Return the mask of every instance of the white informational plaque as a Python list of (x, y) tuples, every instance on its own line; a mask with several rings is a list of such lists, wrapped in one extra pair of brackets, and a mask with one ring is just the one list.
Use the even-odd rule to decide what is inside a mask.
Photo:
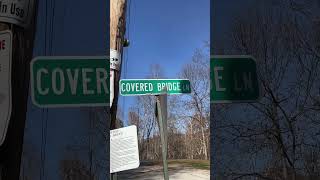
[(113, 130), (110, 131), (110, 173), (112, 173), (133, 169), (138, 168), (140, 164), (139, 157), (138, 142), (137, 133), (137, 129), (135, 125), (131, 125), (133, 126), (130, 126)]

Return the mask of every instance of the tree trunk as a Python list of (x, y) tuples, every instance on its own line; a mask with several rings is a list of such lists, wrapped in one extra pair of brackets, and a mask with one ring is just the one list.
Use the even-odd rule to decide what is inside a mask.
[(289, 180), (288, 177), (288, 172), (286, 164), (286, 161), (285, 156), (282, 161), (283, 161), (282, 165), (283, 163), (283, 174), (284, 180)]
[(187, 131), (185, 134), (185, 154), (186, 160), (188, 157), (188, 151), (187, 138)]
[(191, 139), (190, 143), (191, 141), (190, 145), (191, 155), (191, 159), (193, 159), (193, 145), (192, 147), (193, 139), (193, 125), (191, 121), (191, 138), (189, 139)]
[(205, 137), (204, 130), (203, 126), (201, 126), (202, 140), (203, 147), (203, 151), (205, 156), (205, 160), (207, 160), (208, 155), (207, 152), (207, 148), (206, 141)]

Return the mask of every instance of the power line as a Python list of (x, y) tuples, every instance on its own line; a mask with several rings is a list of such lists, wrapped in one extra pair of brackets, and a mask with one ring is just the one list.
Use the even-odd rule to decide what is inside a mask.
[[(53, 49), (54, 29), (55, 8), (56, 1), (54, 0), (50, 0), (51, 4), (50, 4), (52, 12), (51, 13), (51, 17), (49, 17), (48, 12), (49, 8), (48, 7), (48, 0), (46, 0), (45, 5), (45, 15), (46, 19), (45, 26), (45, 39), (44, 54), (47, 55), (52, 55), (53, 53)], [(49, 110), (48, 108), (42, 110), (42, 120), (43, 120), (42, 127), (42, 136), (41, 155), (41, 167), (40, 172), (41, 174), (40, 179), (47, 179), (46, 176), (45, 170), (46, 152), (47, 138), (48, 130)], [(48, 32), (48, 25), (50, 25), (50, 32)], [(48, 16), (50, 20), (50, 24), (48, 24)]]
[[(44, 168), (45, 160), (44, 155), (45, 133), (44, 129), (45, 120), (44, 116), (45, 112), (45, 109), (42, 109), (41, 112), (41, 119), (42, 123), (41, 134), (41, 155), (40, 160), (41, 158), (40, 175), (40, 180), (43, 180), (44, 176)], [(47, 52), (47, 31), (48, 9), (48, 4), (47, 0), (45, 2), (45, 29), (44, 33), (45, 37), (44, 43), (44, 53), (46, 56)]]
[(51, 0), (52, 3), (53, 1), (52, 6), (52, 14), (51, 29), (51, 36), (50, 34), (51, 38), (51, 43), (50, 52), (51, 50), (50, 55), (54, 54), (53, 53), (53, 47), (52, 49), (53, 45), (54, 33), (54, 27), (55, 13), (55, 6), (56, 2), (55, 0)]

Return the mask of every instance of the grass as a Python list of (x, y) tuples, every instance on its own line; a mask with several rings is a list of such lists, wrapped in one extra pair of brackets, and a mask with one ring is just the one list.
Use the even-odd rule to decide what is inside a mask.
[[(182, 159), (184, 160), (168, 160), (168, 164), (171, 165), (177, 165), (177, 164), (187, 167), (192, 167), (196, 169), (209, 170), (210, 170), (210, 161), (208, 160), (188, 160)], [(157, 161), (159, 162), (155, 162), (157, 163), (155, 164), (162, 165), (162, 161)]]

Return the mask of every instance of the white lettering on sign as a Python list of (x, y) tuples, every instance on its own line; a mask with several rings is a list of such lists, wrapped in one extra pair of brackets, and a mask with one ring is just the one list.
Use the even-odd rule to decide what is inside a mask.
[(47, 88), (43, 89), (42, 86), (42, 78), (41, 80), (42, 74), (48, 74), (48, 70), (43, 68), (42, 68), (40, 69), (39, 70), (36, 76), (38, 84), (37, 85), (37, 89), (39, 93), (39, 94), (43, 95), (47, 95), (49, 91), (49, 88)]
[(191, 90), (190, 84), (188, 83), (182, 83), (178, 81), (174, 81), (176, 82), (154, 82), (156, 83), (148, 82), (142, 82), (144, 83), (138, 82), (130, 82), (120, 83), (120, 89), (121, 93), (137, 93), (142, 92), (146, 94), (159, 93), (161, 93), (165, 88), (166, 90), (166, 91), (174, 93), (185, 92), (190, 92)]
[(5, 22), (13, 24), (24, 27), (27, 27), (30, 23), (33, 13), (34, 4), (34, 0), (0, 0), (0, 22)]
[(11, 31), (0, 31), (0, 85), (0, 138), (0, 146), (4, 141), (5, 139), (8, 126), (11, 116), (12, 100), (11, 85), (12, 55), (12, 35)]
[(67, 69), (67, 75), (69, 80), (70, 86), (71, 91), (72, 95), (76, 95), (77, 89), (78, 80), (79, 76), (79, 69), (75, 69), (75, 71), (73, 75), (72, 74), (71, 69)]
[(167, 91), (180, 91), (181, 89), (185, 90), (187, 88), (188, 90), (189, 86), (182, 86), (181, 88), (180, 83), (181, 82), (171, 82), (173, 83), (167, 82), (169, 83), (157, 83), (157, 85), (158, 91), (162, 91), (165, 87)]
[(137, 129), (135, 125), (131, 125), (133, 126), (130, 126), (113, 130), (110, 131), (110, 173), (112, 173), (133, 169), (138, 168), (140, 164), (139, 157), (138, 141), (137, 134)]
[(153, 87), (152, 83), (124, 83), (122, 84), (121, 85), (121, 91), (124, 92), (134, 92), (132, 91), (139, 92), (152, 92), (154, 88)]
[[(60, 95), (66, 92), (65, 91), (68, 84), (72, 95), (77, 95), (77, 90), (79, 89), (79, 85), (82, 85), (82, 93), (85, 95), (96, 94), (94, 93), (100, 94), (104, 93), (108, 95), (109, 91), (107, 84), (107, 78), (108, 73), (106, 69), (102, 68), (96, 68), (68, 69), (64, 70), (60, 68), (56, 68), (50, 73), (46, 68), (40, 68), (36, 73), (37, 88), (38, 93), (42, 95), (46, 95), (49, 93), (49, 89), (52, 89), (53, 93), (57, 95)], [(96, 91), (90, 88), (89, 84), (92, 83), (92, 75), (96, 75)], [(51, 78), (51, 87), (45, 87), (45, 82), (48, 81), (50, 82), (48, 78)], [(79, 75), (81, 72), (82, 81), (83, 82), (79, 83)]]
[[(52, 84), (53, 92), (58, 95), (60, 95), (64, 93), (64, 86), (65, 84), (63, 71), (59, 68), (55, 69), (54, 69), (52, 73)], [(58, 83), (57, 80), (57, 76), (58, 76), (60, 81), (59, 81), (60, 83), (59, 88), (58, 90), (57, 83)]]
[(97, 90), (98, 94), (101, 94), (102, 92), (102, 88), (101, 90), (102, 86), (106, 92), (108, 88), (107, 85), (107, 77), (108, 79), (107, 75), (108, 71), (107, 73), (106, 69), (102, 68), (97, 68), (96, 70), (96, 74), (97, 80), (96, 78), (97, 84), (96, 82), (97, 86)]
[(234, 85), (234, 90), (238, 92), (239, 92), (243, 89), (240, 87), (239, 88), (239, 84), (240, 84), (237, 79), (237, 74), (235, 73), (233, 73)]
[(253, 91), (254, 90), (253, 88), (253, 84), (251, 72), (245, 73), (247, 72), (244, 72), (243, 77), (244, 82), (245, 90), (248, 90)]
[(88, 83), (92, 82), (91, 81), (91, 79), (87, 77), (87, 73), (92, 73), (93, 71), (93, 70), (89, 68), (85, 68), (83, 69), (82, 70), (82, 74), (83, 90), (83, 94), (87, 95), (90, 94), (94, 94), (94, 90), (89, 90), (88, 87)]
[[(238, 92), (245, 91), (254, 91), (253, 87), (252, 74), (251, 72), (242, 72), (241, 74), (234, 72), (236, 73), (233, 73), (234, 86), (234, 90)], [(239, 85), (241, 85), (242, 83), (243, 87)]]
[(214, 71), (215, 83), (216, 91), (226, 91), (226, 88), (222, 88), (220, 85), (219, 79), (220, 80), (222, 80), (222, 76), (219, 76), (219, 71), (223, 71), (225, 69), (222, 67), (214, 67)]

